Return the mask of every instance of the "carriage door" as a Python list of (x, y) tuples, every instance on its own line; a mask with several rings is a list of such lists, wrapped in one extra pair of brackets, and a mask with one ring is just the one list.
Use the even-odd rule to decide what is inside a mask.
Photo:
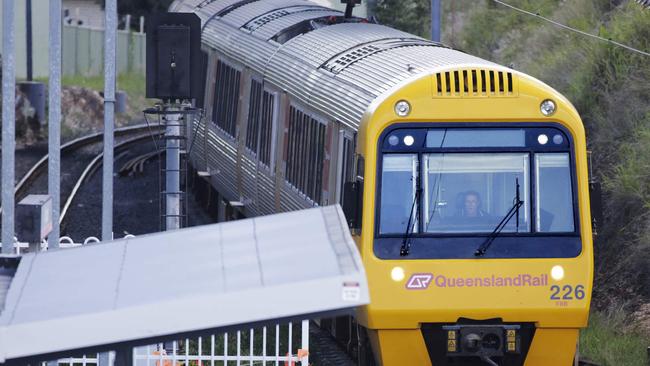
[(339, 204), (343, 204), (344, 187), (345, 183), (353, 180), (354, 164), (354, 134), (349, 131), (343, 130), (339, 131), (338, 152), (337, 186), (337, 201)]

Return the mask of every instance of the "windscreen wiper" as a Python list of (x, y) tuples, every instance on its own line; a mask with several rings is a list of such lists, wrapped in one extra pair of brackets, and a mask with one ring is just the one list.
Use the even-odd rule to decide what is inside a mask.
[(486, 239), (479, 247), (474, 254), (476, 256), (483, 256), (492, 243), (500, 233), (510, 220), (512, 217), (516, 215), (516, 227), (517, 233), (519, 230), (519, 211), (520, 207), (524, 204), (524, 201), (520, 199), (520, 187), (519, 182), (517, 177), (516, 179), (516, 191), (515, 202), (511, 208), (508, 212)]
[(419, 197), (422, 189), (418, 186), (420, 185), (416, 183), (417, 186), (414, 198), (410, 212), (409, 221), (408, 219), (406, 230), (403, 236), (402, 243), (400, 250), (400, 256), (408, 256), (410, 252), (411, 242), (411, 234), (416, 221), (417, 220), (413, 220), (415, 209), (415, 217), (419, 212)]

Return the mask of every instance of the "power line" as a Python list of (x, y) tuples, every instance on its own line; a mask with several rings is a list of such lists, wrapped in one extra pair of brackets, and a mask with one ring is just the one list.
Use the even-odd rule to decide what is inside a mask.
[(558, 22), (540, 15), (540, 14), (527, 11), (506, 3), (500, 0), (492, 0), (492, 1), (516, 11), (528, 15), (533, 16), (542, 20), (550, 23), (556, 26), (564, 29), (570, 31), (589, 37), (614, 45), (642, 55), (650, 57), (650, 53), (632, 47), (610, 39), (605, 38), (592, 34), (579, 30)]

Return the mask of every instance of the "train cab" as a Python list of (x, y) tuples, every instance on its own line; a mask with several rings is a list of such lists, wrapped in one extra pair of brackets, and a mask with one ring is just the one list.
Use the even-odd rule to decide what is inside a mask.
[(371, 288), (372, 304), (359, 311), (358, 321), (366, 328), (377, 364), (460, 365), (569, 365), (573, 361), (579, 328), (586, 326), (591, 293), (593, 265), (584, 130), (575, 109), (562, 96), (537, 80), (509, 69), (458, 68), (438, 71), (405, 84), (377, 104), (361, 127), (366, 137), (359, 151), (364, 164), (364, 206), (359, 242), (370, 281), (378, 285)]

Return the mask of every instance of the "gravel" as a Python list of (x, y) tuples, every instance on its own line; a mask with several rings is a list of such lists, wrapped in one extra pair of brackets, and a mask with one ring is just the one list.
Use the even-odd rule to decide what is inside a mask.
[[(147, 141), (129, 150), (128, 154), (115, 161), (114, 168), (114, 188), (113, 223), (115, 237), (120, 238), (127, 234), (141, 235), (160, 231), (159, 200), (159, 166), (157, 158), (152, 158), (145, 164), (143, 173), (130, 176), (120, 177), (118, 172), (124, 163), (132, 158), (145, 153), (154, 151), (153, 142)], [(61, 231), (62, 235), (68, 235), (77, 242), (81, 242), (89, 236), (101, 237), (101, 230), (102, 170), (98, 169), (95, 173), (79, 191)], [(204, 225), (214, 222), (195, 200), (190, 197), (188, 204), (189, 218), (189, 226)]]

